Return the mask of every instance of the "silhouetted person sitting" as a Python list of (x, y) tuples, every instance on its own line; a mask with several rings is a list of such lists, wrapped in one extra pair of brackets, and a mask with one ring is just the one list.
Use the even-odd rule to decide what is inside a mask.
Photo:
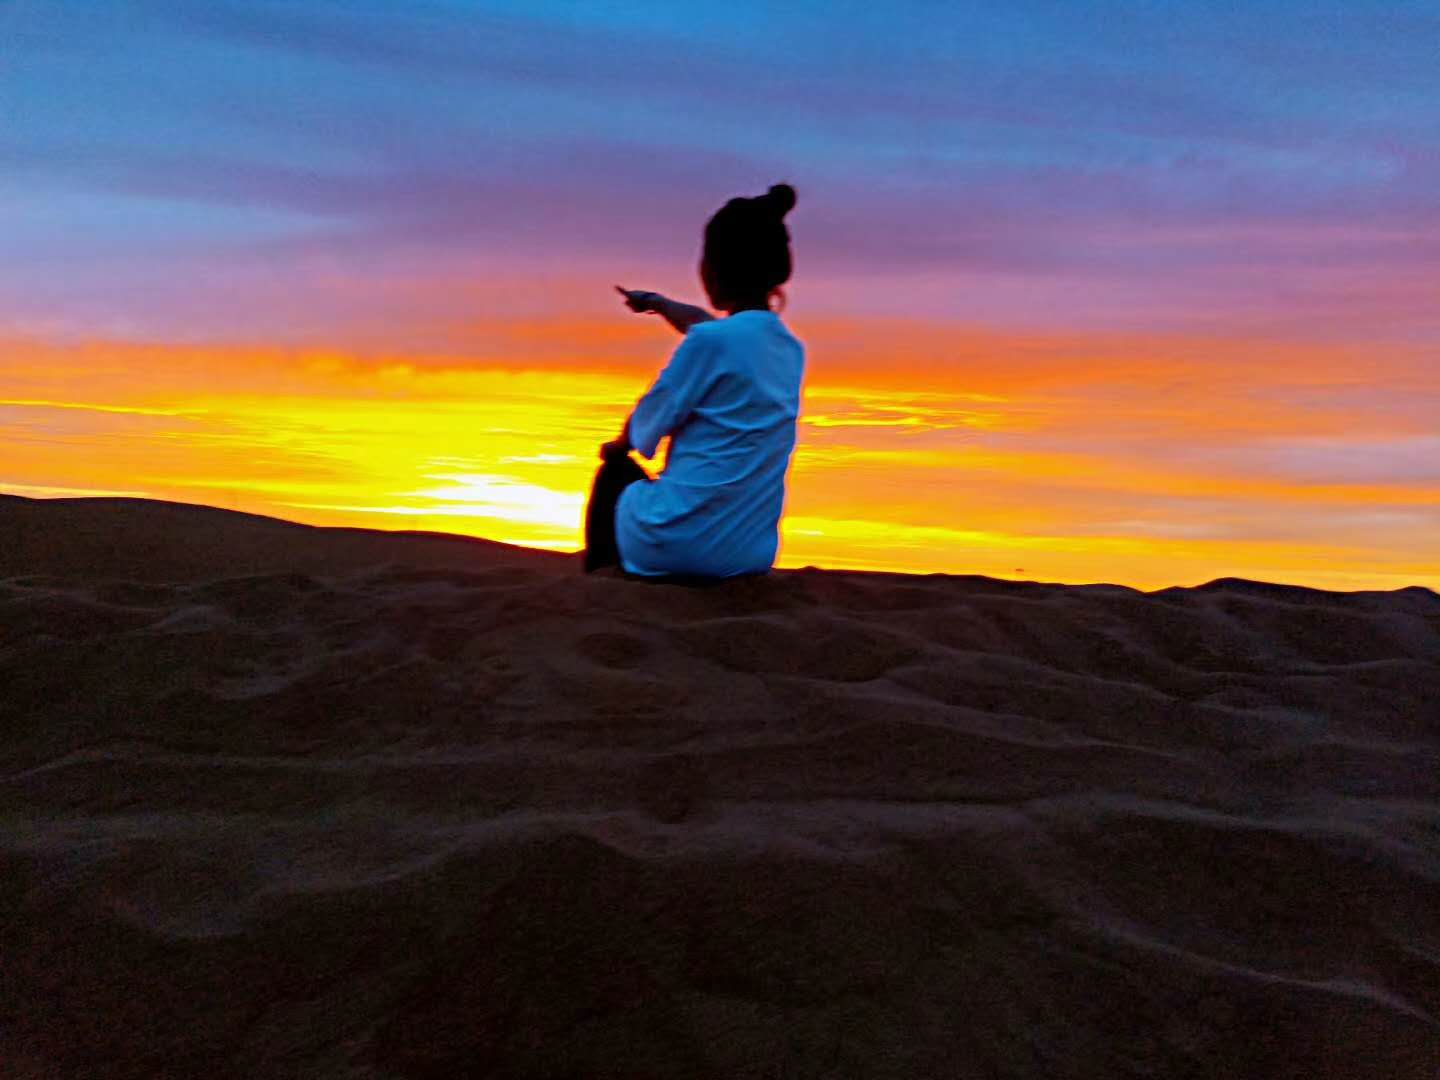
[[(718, 320), (703, 308), (674, 301), (655, 293), (620, 289), (631, 311), (658, 313), (685, 336), (654, 384), (636, 404), (619, 438), (604, 444), (587, 511), (585, 571), (618, 564), (627, 574), (652, 578), (723, 578), (769, 571), (777, 555), (787, 467), (795, 444), (805, 350), (769, 305), (792, 274), (791, 240), (783, 219), (797, 202), (794, 188), (780, 183), (759, 198), (731, 198), (706, 224), (699, 275), (712, 306), (728, 314)], [(667, 434), (671, 440), (663, 473), (653, 481), (629, 455), (633, 449), (649, 459)]]

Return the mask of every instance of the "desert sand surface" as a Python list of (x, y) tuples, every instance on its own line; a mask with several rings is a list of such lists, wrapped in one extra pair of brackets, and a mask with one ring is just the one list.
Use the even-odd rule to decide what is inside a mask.
[(1440, 1077), (1440, 597), (1428, 590), (1338, 593), (1233, 580), (1155, 593), (942, 576), (792, 571), (700, 589), (579, 575), (576, 559), (458, 538), (314, 529), (222, 511), (140, 501), (2, 499), (0, 520), (0, 1075), (7, 1077), (685, 1078), (1258, 1077), (1402, 1080)]

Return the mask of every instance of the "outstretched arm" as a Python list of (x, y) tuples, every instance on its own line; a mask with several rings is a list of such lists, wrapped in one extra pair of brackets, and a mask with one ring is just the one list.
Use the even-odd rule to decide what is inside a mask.
[(659, 314), (673, 327), (683, 335), (690, 327), (696, 323), (713, 320), (714, 316), (705, 308), (676, 301), (657, 293), (638, 290), (626, 290), (617, 285), (615, 289), (625, 297), (626, 306), (637, 312), (651, 312)]
[(686, 333), (691, 326), (697, 323), (714, 320), (714, 316), (707, 310), (701, 307), (680, 302), (662, 296), (656, 311), (680, 333)]

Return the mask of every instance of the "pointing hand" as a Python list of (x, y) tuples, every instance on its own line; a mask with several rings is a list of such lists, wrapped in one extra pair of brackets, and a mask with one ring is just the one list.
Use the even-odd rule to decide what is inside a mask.
[(626, 306), (633, 312), (642, 313), (657, 312), (659, 304), (665, 299), (661, 294), (642, 290), (627, 290), (617, 285), (614, 288), (624, 297)]

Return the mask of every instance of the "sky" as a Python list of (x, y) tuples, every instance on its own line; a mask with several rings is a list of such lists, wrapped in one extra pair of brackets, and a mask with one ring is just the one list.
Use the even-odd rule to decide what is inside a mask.
[(0, 0), (0, 492), (41, 497), (119, 494), (199, 502), (315, 523), (447, 530), (573, 551), (599, 443), (611, 437), (679, 340), (658, 318), (626, 312), (612, 284), (703, 301), (695, 270), (704, 220), (729, 198), (788, 180), (800, 194), (790, 222), (797, 264), (783, 318), (807, 346), (806, 389), (779, 564), (960, 573), (1157, 588), (1234, 575), (1351, 590), (1440, 582), (1440, 2), (765, 4), (554, 3)]

